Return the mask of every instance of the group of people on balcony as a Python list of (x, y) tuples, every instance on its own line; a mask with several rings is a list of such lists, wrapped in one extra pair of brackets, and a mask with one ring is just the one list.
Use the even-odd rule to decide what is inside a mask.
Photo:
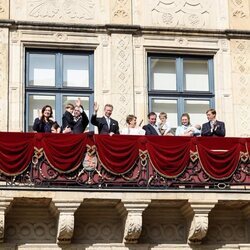
[[(208, 122), (203, 124), (202, 127), (198, 124), (193, 126), (190, 121), (190, 117), (188, 113), (181, 114), (181, 125), (177, 127), (175, 133), (172, 129), (170, 124), (167, 120), (167, 115), (164, 111), (159, 114), (160, 123), (157, 123), (157, 114), (151, 111), (148, 115), (148, 124), (141, 127), (142, 121), (138, 127), (137, 124), (137, 117), (134, 115), (128, 115), (126, 119), (127, 126), (120, 131), (118, 122), (111, 118), (113, 107), (111, 104), (106, 104), (104, 108), (104, 115), (101, 117), (97, 117), (97, 113), (99, 109), (99, 106), (95, 101), (94, 106), (94, 112), (91, 117), (91, 123), (98, 128), (98, 134), (107, 134), (111, 135), (116, 134), (139, 135), (147, 135), (170, 136), (176, 135), (177, 136), (216, 136), (225, 137), (225, 123), (216, 119), (216, 111), (213, 109), (208, 109), (206, 113)], [(75, 104), (67, 104), (62, 119), (62, 126), (60, 127), (58, 123), (54, 121), (52, 107), (47, 105), (42, 108), (42, 113), (41, 117), (35, 119), (33, 126), (33, 130), (37, 132), (66, 133), (80, 134), (84, 132), (89, 122), (89, 120), (81, 104), (80, 98), (78, 99)]]

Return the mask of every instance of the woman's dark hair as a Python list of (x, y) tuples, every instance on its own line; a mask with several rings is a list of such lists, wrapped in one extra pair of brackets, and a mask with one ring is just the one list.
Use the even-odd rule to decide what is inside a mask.
[(51, 113), (50, 114), (49, 118), (53, 117), (53, 111), (51, 106), (49, 105), (45, 105), (42, 109), (41, 113), (42, 112), (41, 120), (45, 122), (44, 111), (47, 109), (45, 108), (50, 108)]

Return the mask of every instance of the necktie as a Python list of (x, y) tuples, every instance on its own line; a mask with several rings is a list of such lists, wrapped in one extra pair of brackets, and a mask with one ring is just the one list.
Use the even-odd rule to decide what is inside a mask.
[(106, 119), (108, 126), (109, 129), (110, 127), (110, 118), (107, 117)]

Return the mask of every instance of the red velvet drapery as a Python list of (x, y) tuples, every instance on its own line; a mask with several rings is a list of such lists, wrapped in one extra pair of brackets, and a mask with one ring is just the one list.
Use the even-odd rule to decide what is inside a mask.
[(200, 137), (196, 138), (184, 137), (133, 136), (115, 135), (111, 137), (107, 135), (95, 135), (81, 134), (77, 135), (67, 134), (25, 133), (8, 133), (0, 132), (0, 172), (6, 175), (17, 175), (25, 171), (32, 159), (35, 148), (42, 150), (47, 160), (52, 167), (60, 172), (67, 173), (75, 170), (82, 162), (86, 151), (87, 145), (95, 145), (98, 158), (105, 169), (113, 174), (120, 175), (125, 173), (131, 170), (138, 159), (140, 150), (147, 153), (152, 166), (161, 175), (169, 178), (173, 178), (181, 174), (190, 163), (190, 151), (198, 152), (198, 158), (205, 172), (213, 179), (222, 180), (230, 177), (235, 171), (240, 161), (241, 152), (245, 153), (250, 152), (250, 138), (216, 138)]

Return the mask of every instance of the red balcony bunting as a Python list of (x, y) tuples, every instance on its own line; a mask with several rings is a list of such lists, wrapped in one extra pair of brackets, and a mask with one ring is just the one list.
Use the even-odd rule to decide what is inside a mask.
[(138, 136), (130, 136), (122, 135), (120, 136), (114, 135), (111, 137), (108, 135), (103, 135), (101, 136), (95, 136), (95, 143), (97, 147), (97, 154), (100, 161), (105, 169), (114, 174), (123, 174), (127, 172), (132, 168), (139, 156)]
[(34, 152), (34, 133), (6, 133), (0, 132), (0, 171), (6, 175), (12, 176), (20, 174), (26, 170), (30, 163)]
[(44, 154), (51, 167), (55, 168), (59, 172), (68, 173), (73, 171), (78, 168), (82, 161), (86, 150), (86, 145), (90, 142), (92, 145), (92, 139), (91, 142), (86, 134), (75, 135), (67, 134), (63, 135), (59, 134), (44, 134), (39, 142), (39, 146), (43, 148)]
[(73, 171), (80, 166), (84, 158), (87, 145), (95, 145), (97, 154), (99, 161), (108, 172), (117, 175), (121, 175), (126, 173), (132, 169), (139, 157), (139, 150), (147, 152), (151, 164), (156, 171), (161, 175), (168, 178), (174, 178), (184, 172), (191, 162), (191, 155), (198, 153), (197, 159), (208, 176), (216, 180), (221, 180), (229, 178), (236, 170), (240, 162), (245, 162), (249, 160), (250, 142), (250, 138), (216, 138), (200, 137), (196, 138), (182, 137), (131, 136), (121, 135), (115, 135), (111, 137), (107, 135), (96, 135), (82, 134), (78, 135), (66, 134), (18, 133), (8, 133), (0, 132), (0, 171), (5, 175), (11, 176), (20, 174), (26, 170), (34, 155), (34, 147), (43, 153), (50, 166), (59, 172), (64, 173), (68, 173)]
[(152, 165), (156, 171), (165, 177), (172, 178), (176, 177), (182, 173), (188, 165), (190, 158), (191, 142), (190, 138), (186, 137), (170, 137), (166, 139), (165, 137), (149, 137), (148, 139), (147, 148), (150, 160)]

